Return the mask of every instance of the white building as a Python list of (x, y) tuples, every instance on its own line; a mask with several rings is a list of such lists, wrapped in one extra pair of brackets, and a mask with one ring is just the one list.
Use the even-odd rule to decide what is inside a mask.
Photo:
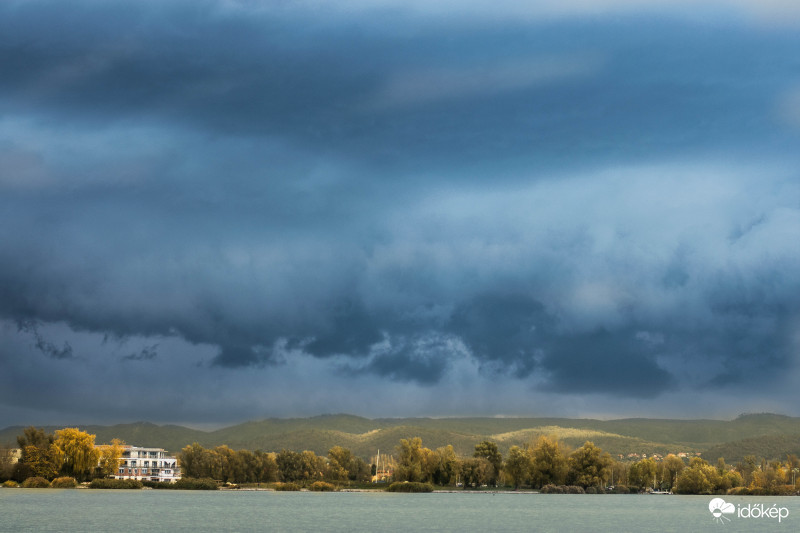
[(118, 473), (113, 478), (120, 479), (134, 479), (138, 480), (174, 482), (181, 478), (180, 468), (175, 457), (169, 457), (163, 448), (149, 448), (124, 445)]

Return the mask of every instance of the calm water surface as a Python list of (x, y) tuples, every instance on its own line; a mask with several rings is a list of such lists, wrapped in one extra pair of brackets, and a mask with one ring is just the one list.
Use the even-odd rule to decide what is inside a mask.
[(522, 531), (561, 532), (634, 531), (639, 532), (692, 531), (800, 531), (800, 497), (726, 497), (726, 501), (738, 507), (751, 505), (784, 508), (790, 515), (785, 519), (730, 517), (729, 521), (717, 523), (708, 508), (710, 496), (591, 495), (545, 495), (522, 493), (437, 493), (431, 494), (270, 492), (262, 491), (214, 491), (0, 489), (0, 531), (408, 531), (466, 532), (471, 531)]

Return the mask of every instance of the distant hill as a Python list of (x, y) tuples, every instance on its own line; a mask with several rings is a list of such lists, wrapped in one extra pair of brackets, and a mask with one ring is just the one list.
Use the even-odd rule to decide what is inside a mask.
[(724, 457), (727, 464), (735, 464), (742, 461), (745, 456), (751, 455), (757, 458), (764, 458), (768, 460), (786, 460), (788, 454), (793, 454), (800, 457), (800, 434), (793, 435), (769, 435), (740, 440), (717, 445), (702, 453), (702, 457), (713, 464), (719, 457)]
[[(98, 443), (106, 443), (117, 437), (130, 444), (162, 447), (174, 453), (195, 441), (208, 448), (224, 444), (236, 449), (278, 451), (282, 449), (307, 450), (323, 455), (335, 444), (350, 448), (356, 455), (367, 458), (379, 450), (391, 454), (401, 438), (421, 437), (424, 446), (431, 448), (452, 444), (459, 454), (469, 455), (477, 443), (487, 439), (495, 441), (504, 455), (512, 445), (526, 445), (541, 435), (554, 435), (571, 447), (578, 447), (588, 439), (615, 456), (636, 453), (705, 452), (711, 456), (719, 450), (728, 450), (722, 454), (729, 463), (739, 451), (764, 446), (762, 453), (747, 452), (761, 457), (793, 448), (800, 431), (800, 418), (769, 414), (741, 415), (733, 420), (622, 419), (610, 420), (551, 418), (417, 418), (371, 419), (350, 415), (326, 415), (306, 418), (268, 419), (248, 422), (212, 431), (204, 431), (173, 425), (160, 425), (144, 422), (106, 426), (79, 426), (83, 430), (96, 434)], [(11, 427), (0, 430), (0, 444), (15, 446), (15, 437), (22, 433), (23, 427)], [(51, 426), (44, 428), (50, 432), (65, 426)]]

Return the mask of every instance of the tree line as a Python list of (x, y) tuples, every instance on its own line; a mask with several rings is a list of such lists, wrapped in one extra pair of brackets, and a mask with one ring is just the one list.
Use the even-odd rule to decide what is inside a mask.
[(370, 477), (370, 468), (363, 459), (353, 456), (349, 449), (338, 446), (331, 447), (326, 457), (321, 457), (310, 451), (300, 452), (285, 450), (276, 453), (242, 450), (235, 451), (224, 445), (209, 449), (203, 447), (196, 442), (183, 448), (178, 457), (183, 477), (210, 478), (229, 483), (309, 482), (318, 481), (367, 481)]
[(110, 445), (95, 446), (95, 436), (75, 428), (65, 428), (48, 435), (43, 429), (28, 427), (16, 439), (21, 453), (17, 461), (8, 449), (0, 455), (0, 474), (4, 479), (19, 482), (36, 477), (50, 481), (59, 477), (70, 477), (80, 482), (110, 476), (117, 471), (122, 452), (122, 442), (115, 438)]
[(784, 461), (768, 461), (751, 456), (734, 465), (728, 465), (721, 457), (714, 466), (698, 456), (687, 461), (671, 453), (661, 460), (650, 457), (633, 462), (618, 461), (589, 441), (573, 451), (554, 437), (542, 436), (525, 446), (512, 446), (504, 459), (493, 441), (484, 441), (476, 445), (472, 457), (459, 457), (450, 445), (433, 450), (423, 447), (420, 438), (401, 439), (397, 448), (398, 458), (393, 477), (395, 481), (421, 482), (444, 486), (476, 487), (502, 485), (518, 488), (544, 489), (561, 487), (561, 492), (590, 492), (611, 491), (619, 493), (653, 491), (670, 491), (683, 494), (749, 494), (760, 495), (797, 494), (800, 481), (800, 458), (790, 453)]
[[(565, 492), (569, 486), (584, 492), (613, 491), (617, 492), (670, 491), (687, 494), (794, 494), (800, 479), (800, 459), (795, 455), (788, 455), (785, 461), (767, 461), (750, 455), (734, 465), (728, 465), (721, 457), (714, 466), (697, 456), (687, 461), (671, 453), (661, 461), (651, 457), (632, 462), (618, 461), (589, 441), (573, 451), (555, 437), (542, 436), (524, 446), (512, 446), (504, 459), (495, 442), (487, 440), (477, 443), (471, 456), (459, 456), (451, 445), (432, 450), (423, 446), (419, 437), (400, 440), (396, 448), (397, 458), (391, 465), (391, 481), (469, 488), (492, 486), (539, 489), (559, 487)], [(309, 451), (282, 450), (278, 452), (234, 450), (225, 445), (209, 448), (194, 443), (183, 448), (177, 455), (183, 478), (210, 478), (224, 483), (253, 484), (280, 482), (307, 484), (324, 481), (338, 484), (352, 482), (362, 483), (371, 480), (377, 469), (341, 446), (333, 446), (324, 457)], [(48, 435), (41, 429), (29, 427), (17, 439), (21, 456), (16, 462), (8, 449), (0, 450), (0, 481), (11, 480), (19, 482), (35, 477), (47, 480), (68, 476), (80, 481), (109, 477), (117, 471), (121, 458), (123, 443), (115, 438), (110, 445), (95, 446), (95, 436), (74, 428), (65, 428)]]

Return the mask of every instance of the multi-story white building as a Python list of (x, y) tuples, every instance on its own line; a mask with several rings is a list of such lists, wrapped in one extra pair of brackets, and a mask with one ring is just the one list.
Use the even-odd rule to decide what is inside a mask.
[(118, 473), (113, 478), (120, 479), (132, 479), (141, 480), (174, 482), (181, 478), (179, 466), (175, 457), (169, 457), (163, 448), (150, 448), (124, 445)]

